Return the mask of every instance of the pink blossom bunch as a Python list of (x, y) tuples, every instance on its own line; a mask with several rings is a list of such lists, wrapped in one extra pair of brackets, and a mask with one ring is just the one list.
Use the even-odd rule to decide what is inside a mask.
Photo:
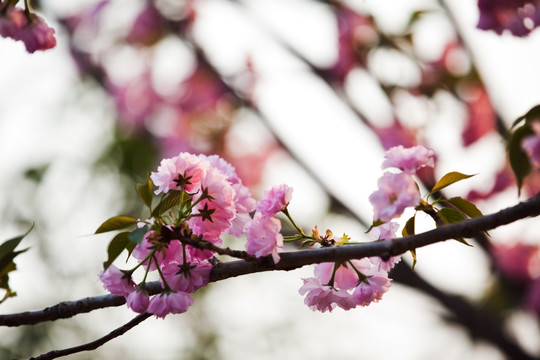
[(0, 3), (0, 36), (4, 37), (8, 37), (18, 41), (22, 41), (25, 45), (26, 49), (29, 53), (33, 53), (38, 50), (45, 50), (50, 49), (56, 46), (56, 40), (54, 36), (55, 30), (47, 25), (43, 19), (37, 15), (29, 13), (25, 13), (24, 9), (12, 6), (5, 8)]
[(317, 310), (322, 312), (331, 311), (338, 306), (345, 310), (349, 310), (358, 306), (367, 306), (373, 302), (378, 302), (390, 288), (390, 280), (386, 271), (380, 269), (379, 262), (380, 258), (364, 259), (358, 260), (352, 260), (346, 263), (342, 263), (338, 267), (333, 263), (322, 263), (315, 266), (315, 277), (311, 278), (303, 279), (304, 285), (299, 289), (299, 293), (306, 296), (304, 301), (313, 311)]
[(274, 216), (279, 212), (286, 210), (292, 196), (293, 188), (283, 184), (278, 186), (275, 186), (265, 192), (262, 199), (257, 203), (254, 217), (244, 228), (247, 237), (246, 250), (248, 253), (257, 257), (272, 255), (275, 264), (280, 260), (279, 252), (282, 252), (283, 242), (283, 237), (280, 232), (281, 228), (281, 221)]
[(512, 35), (522, 37), (527, 36), (532, 30), (540, 25), (540, 1), (536, 0), (478, 0), (478, 6), (480, 13), (479, 21), (476, 27), (483, 30), (491, 30), (500, 35), (507, 29)]
[[(164, 276), (167, 284), (163, 293), (150, 297), (142, 284), (138, 287), (133, 280), (129, 272), (120, 270), (112, 264), (98, 275), (105, 289), (114, 295), (124, 296), (128, 307), (138, 313), (148, 312), (162, 318), (171, 313), (175, 314), (185, 312), (193, 302), (193, 298), (188, 294), (209, 283), (211, 265), (206, 262), (202, 262), (198, 260), (182, 263), (182, 255), (181, 244), (177, 241), (170, 241), (168, 245), (157, 251), (151, 251), (160, 245), (152, 245), (149, 239), (154, 239), (158, 236), (154, 230), (150, 236), (146, 236), (141, 244), (137, 245), (133, 252), (134, 257), (145, 262), (148, 270), (155, 270), (159, 267), (160, 271)], [(148, 263), (153, 264), (148, 267)]]
[[(185, 242), (202, 240), (220, 246), (224, 234), (242, 235), (247, 224), (253, 222), (249, 214), (255, 209), (256, 202), (231, 165), (217, 156), (195, 155), (181, 152), (178, 156), (162, 160), (156, 172), (151, 173), (150, 178), (156, 187), (155, 194), (170, 199), (179, 199), (177, 204), (164, 217), (158, 216), (138, 223), (139, 231), (147, 223), (148, 230), (132, 251), (132, 255), (139, 263), (146, 272), (157, 271), (160, 277), (163, 292), (150, 298), (142, 282), (138, 287), (131, 279), (131, 272), (118, 270), (113, 264), (100, 274), (100, 278), (105, 288), (114, 294), (125, 297), (128, 307), (137, 312), (147, 311), (159, 317), (163, 317), (169, 313), (182, 313), (194, 302), (189, 294), (208, 284), (212, 266), (207, 260), (215, 254), (212, 250), (201, 249)], [(270, 235), (274, 238), (274, 243), (283, 237), (278, 233), (282, 225), (275, 218), (279, 225), (271, 221), (262, 223), (272, 235), (257, 234), (259, 238), (267, 240)]]

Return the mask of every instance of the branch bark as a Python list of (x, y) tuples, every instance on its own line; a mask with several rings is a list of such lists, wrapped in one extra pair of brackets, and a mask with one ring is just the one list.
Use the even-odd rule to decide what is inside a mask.
[[(526, 218), (540, 215), (540, 193), (534, 197), (526, 201), (492, 214), (441, 227), (419, 234), (396, 239), (353, 245), (348, 245), (329, 248), (313, 249), (282, 253), (280, 262), (274, 265), (271, 255), (253, 262), (241, 260), (218, 264), (213, 267), (210, 277), (210, 283), (230, 278), (258, 272), (279, 270), (288, 271), (307, 265), (324, 262), (342, 261), (374, 256), (388, 257), (401, 254), (417, 248), (459, 237), (472, 237), (480, 233)], [(12, 314), (0, 315), (0, 326), (11, 326), (32, 325), (37, 323), (71, 317), (81, 313), (85, 313), (102, 308), (122, 305), (126, 302), (123, 297), (108, 295), (103, 296), (91, 297), (75, 301), (65, 302), (40, 310)], [(148, 284), (149, 291), (153, 294), (161, 292), (159, 282)]]

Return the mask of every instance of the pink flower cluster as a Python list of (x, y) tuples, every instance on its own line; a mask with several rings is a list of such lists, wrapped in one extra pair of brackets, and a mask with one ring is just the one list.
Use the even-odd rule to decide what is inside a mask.
[(50, 49), (56, 46), (56, 40), (54, 36), (55, 30), (47, 25), (43, 19), (39, 16), (34, 14), (26, 14), (24, 10), (17, 7), (4, 5), (0, 3), (0, 36), (24, 42), (27, 52), (32, 53), (38, 50), (45, 50)]
[[(217, 245), (221, 244), (221, 235), (228, 234), (239, 236), (243, 233), (245, 225), (252, 220), (248, 214), (255, 209), (256, 201), (252, 198), (249, 190), (244, 186), (231, 165), (216, 155), (209, 156), (203, 155), (195, 155), (188, 153), (181, 153), (177, 156), (162, 160), (156, 172), (151, 173), (152, 182), (158, 187), (156, 194), (167, 193), (171, 190), (182, 190), (192, 195), (194, 205), (190, 219), (186, 222), (195, 235), (201, 235), (204, 239)], [(211, 254), (206, 250), (203, 257), (210, 258)], [(194, 250), (200, 257), (203, 253), (198, 250)]]
[(409, 148), (405, 148), (402, 146), (391, 147), (386, 153), (382, 168), (394, 167), (404, 171), (401, 173), (395, 173), (385, 172), (382, 177), (378, 180), (378, 189), (370, 195), (369, 199), (374, 209), (374, 220), (385, 223), (401, 215), (406, 208), (417, 206), (420, 202), (420, 193), (417, 185), (412, 176), (420, 169), (427, 166), (433, 167), (435, 163), (434, 151), (420, 145)]
[[(123, 271), (111, 265), (99, 275), (104, 287), (114, 295), (124, 296), (128, 307), (137, 312), (148, 312), (163, 318), (169, 313), (183, 313), (193, 303), (193, 299), (189, 294), (208, 284), (212, 266), (208, 261), (215, 253), (211, 250), (198, 248), (188, 242), (200, 239), (216, 245), (222, 244), (222, 235), (247, 236), (246, 252), (257, 257), (272, 255), (275, 262), (279, 261), (279, 253), (283, 246), (283, 238), (280, 232), (282, 223), (275, 217), (277, 212), (285, 210), (291, 198), (292, 189), (285, 185), (276, 186), (265, 192), (261, 201), (257, 203), (236, 173), (234, 167), (218, 156), (195, 155), (188, 153), (181, 153), (177, 156), (162, 160), (156, 172), (151, 173), (150, 177), (156, 187), (155, 194), (179, 198), (179, 204), (164, 217), (152, 218), (139, 224), (139, 230), (146, 223), (150, 228), (132, 251), (132, 255), (140, 264), (130, 271)], [(146, 272), (158, 271), (163, 292), (150, 298), (144, 282), (137, 286), (131, 277), (133, 271), (142, 265)], [(251, 218), (250, 213), (256, 209), (255, 216)]]
[(305, 295), (304, 303), (311, 309), (323, 312), (327, 311), (331, 311), (337, 307), (347, 310), (360, 306), (364, 307), (373, 302), (378, 302), (389, 289), (391, 284), (388, 275), (388, 271), (382, 269), (380, 265), (380, 258), (375, 258), (367, 259), (365, 258), (360, 260), (352, 260), (346, 263), (339, 264), (336, 270), (336, 264), (332, 263), (322, 263), (315, 266), (315, 277), (303, 279), (304, 284), (299, 290), (300, 295)]
[(491, 30), (500, 35), (506, 30), (510, 31), (512, 35), (522, 37), (527, 36), (532, 30), (540, 25), (540, 1), (536, 0), (478, 0), (478, 6), (480, 13), (479, 21), (476, 27), (483, 30)]
[[(107, 269), (99, 274), (100, 279), (103, 285), (111, 294), (119, 296), (124, 296), (128, 307), (134, 311), (139, 313), (148, 312), (158, 317), (164, 318), (168, 313), (176, 314), (185, 312), (194, 301), (192, 297), (187, 292), (181, 291), (168, 291), (150, 298), (146, 291), (137, 287), (129, 275), (123, 272), (113, 265), (110, 265)], [(208, 269), (207, 280), (208, 278), (210, 269)]]

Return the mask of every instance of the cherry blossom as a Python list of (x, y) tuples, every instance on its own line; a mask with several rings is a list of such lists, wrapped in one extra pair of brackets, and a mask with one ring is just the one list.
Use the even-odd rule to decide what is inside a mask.
[(378, 190), (374, 192), (369, 196), (369, 200), (374, 208), (374, 220), (379, 220), (386, 223), (396, 217), (400, 216), (407, 207), (412, 207), (417, 206), (420, 202), (420, 195), (419, 190), (414, 180), (410, 175), (403, 173), (392, 173), (386, 172), (378, 181)]
[(167, 193), (172, 189), (180, 190), (183, 186), (185, 191), (189, 193), (194, 193), (198, 191), (200, 187), (201, 179), (205, 171), (210, 165), (201, 161), (199, 158), (189, 153), (182, 152), (177, 156), (170, 158), (163, 159), (158, 167), (157, 172), (152, 172), (150, 177), (153, 182), (158, 188), (155, 192), (156, 194), (163, 193)]
[(119, 296), (125, 296), (132, 292), (135, 288), (135, 284), (130, 277), (125, 277), (125, 273), (123, 272), (114, 265), (111, 264), (106, 270), (100, 272), (99, 277), (105, 289), (109, 291), (111, 294)]
[(285, 209), (291, 200), (292, 194), (293, 189), (285, 184), (275, 186), (265, 191), (261, 200), (257, 204), (257, 210), (269, 216), (273, 216), (277, 213)]
[(353, 293), (353, 297), (358, 305), (362, 306), (366, 306), (373, 302), (377, 302), (382, 299), (382, 296), (389, 290), (390, 286), (390, 280), (386, 272), (380, 271), (382, 272), (376, 272), (371, 275), (367, 278), (367, 282), (361, 282), (356, 288)]
[(194, 300), (190, 295), (184, 292), (167, 292), (155, 296), (150, 300), (147, 311), (155, 316), (160, 318), (164, 318), (168, 314), (177, 314), (186, 312), (189, 306), (193, 304)]
[(405, 148), (400, 145), (390, 148), (385, 155), (385, 160), (382, 165), (383, 169), (391, 167), (397, 168), (408, 174), (412, 175), (416, 173), (419, 169), (427, 166), (434, 167), (435, 163), (435, 155), (434, 151), (421, 145)]
[(357, 306), (352, 296), (346, 290), (338, 290), (326, 285), (322, 285), (318, 279), (314, 278), (306, 278), (301, 280), (303, 280), (304, 284), (299, 290), (300, 295), (304, 295), (306, 296), (304, 300), (305, 304), (313, 311), (317, 310), (323, 312), (330, 311), (330, 312), (338, 306), (345, 310), (349, 310)]
[(147, 311), (149, 304), (149, 296), (143, 290), (137, 289), (132, 291), (125, 297), (127, 306), (134, 311), (138, 313), (142, 313)]
[(206, 262), (197, 262), (187, 262), (186, 264), (176, 263), (170, 263), (164, 266), (162, 269), (164, 276), (171, 289), (190, 293), (208, 284), (210, 277), (210, 273), (212, 266)]
[(245, 231), (247, 236), (246, 251), (250, 254), (259, 257), (266, 256), (271, 254), (275, 264), (280, 260), (279, 252), (281, 252), (283, 245), (283, 237), (280, 232), (281, 228), (281, 223), (279, 219), (267, 216), (262, 213), (257, 211), (252, 221), (246, 225)]

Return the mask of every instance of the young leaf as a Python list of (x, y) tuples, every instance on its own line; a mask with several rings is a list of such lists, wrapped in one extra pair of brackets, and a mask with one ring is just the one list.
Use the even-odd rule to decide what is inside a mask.
[(181, 196), (182, 192), (178, 190), (171, 190), (160, 202), (152, 212), (152, 217), (156, 217), (160, 215), (164, 212), (170, 209), (175, 206), (179, 205), (180, 203)]
[(453, 197), (447, 201), (471, 218), (473, 218), (483, 216), (482, 212), (472, 203), (467, 200), (460, 197)]
[(528, 175), (531, 170), (531, 166), (530, 159), (521, 147), (521, 142), (525, 137), (534, 133), (530, 125), (526, 124), (515, 130), (509, 137), (507, 146), (509, 161), (518, 185), (518, 192), (520, 192), (523, 183), (523, 179)]
[(115, 216), (110, 218), (100, 225), (98, 229), (94, 233), (97, 234), (117, 230), (123, 229), (129, 226), (137, 223), (137, 219), (131, 217), (123, 216)]
[(15, 237), (6, 241), (0, 245), (0, 259), (2, 259), (7, 255), (13, 252), (16, 247), (17, 247), (24, 237), (26, 237), (31, 230), (32, 230), (34, 225), (32, 224), (31, 228), (24, 234)]
[(148, 175), (146, 183), (142, 184), (137, 184), (136, 189), (139, 196), (145, 205), (149, 208), (151, 208), (152, 199), (153, 197), (152, 186), (152, 182), (149, 176)]
[(452, 184), (457, 182), (471, 177), (475, 175), (469, 175), (463, 174), (459, 172), (450, 172), (446, 174), (435, 184), (436, 185), (432, 188), (431, 193), (434, 193)]
[(415, 234), (415, 215), (414, 215), (406, 222), (405, 226), (402, 231), (402, 236), (404, 237)]
[(451, 208), (444, 208), (438, 211), (437, 210), (437, 215), (443, 220), (445, 224), (450, 224), (460, 222), (465, 220), (465, 216), (459, 211), (455, 209)]
[(414, 250), (410, 250), (410, 252), (412, 256), (413, 260), (412, 269), (413, 271), (417, 262), (416, 249), (412, 249)]
[[(446, 224), (450, 224), (460, 222), (464, 220), (465, 220), (465, 216), (459, 211), (455, 209), (451, 208), (443, 208), (437, 212), (437, 214)], [(454, 239), (468, 246), (472, 246), (462, 237), (459, 237)]]
[(127, 246), (130, 242), (128, 238), (130, 232), (122, 232), (116, 235), (110, 242), (107, 249), (108, 257), (107, 261), (103, 264), (105, 271), (112, 263), (122, 252)]
[(137, 244), (141, 243), (144, 236), (148, 231), (148, 227), (146, 224), (143, 228), (138, 228), (130, 232), (129, 231), (128, 237), (129, 241), (135, 244)]

